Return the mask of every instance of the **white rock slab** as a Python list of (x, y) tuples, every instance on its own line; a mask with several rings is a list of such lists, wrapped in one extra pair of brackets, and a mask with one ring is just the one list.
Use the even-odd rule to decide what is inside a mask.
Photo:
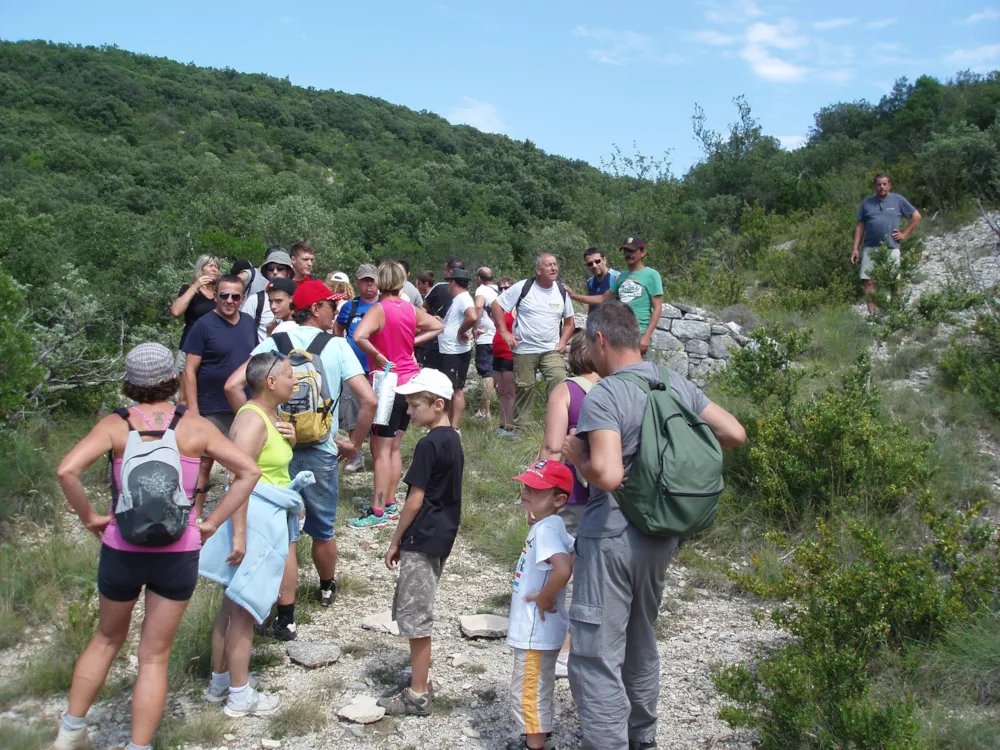
[(508, 618), (491, 614), (460, 616), (460, 626), (462, 634), (469, 638), (492, 638), (497, 639), (506, 637), (508, 625)]
[(385, 715), (385, 708), (369, 703), (359, 703), (355, 702), (342, 708), (338, 712), (338, 717), (348, 721), (360, 724), (370, 724), (380, 721)]
[(324, 667), (337, 662), (341, 656), (341, 648), (334, 644), (324, 643), (294, 642), (286, 647), (286, 652), (292, 662), (310, 669)]
[(368, 616), (362, 622), (362, 628), (379, 632), (387, 633), (393, 635), (399, 635), (399, 630), (398, 625), (392, 618), (391, 610)]

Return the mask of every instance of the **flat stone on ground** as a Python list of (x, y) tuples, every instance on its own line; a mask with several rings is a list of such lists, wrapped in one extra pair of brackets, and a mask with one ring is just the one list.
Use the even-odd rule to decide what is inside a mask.
[(286, 651), (291, 661), (304, 667), (312, 669), (327, 666), (337, 662), (341, 657), (341, 648), (335, 644), (323, 643), (295, 642), (288, 645)]
[(482, 614), (478, 615), (469, 615), (460, 617), (460, 625), (462, 634), (469, 638), (503, 638), (507, 635), (508, 618), (490, 614)]
[(368, 616), (362, 622), (362, 628), (379, 632), (387, 633), (393, 635), (399, 635), (399, 630), (398, 625), (392, 618), (391, 610)]
[(338, 717), (345, 720), (361, 724), (370, 724), (380, 721), (385, 715), (385, 708), (371, 703), (353, 703), (342, 708), (338, 712)]

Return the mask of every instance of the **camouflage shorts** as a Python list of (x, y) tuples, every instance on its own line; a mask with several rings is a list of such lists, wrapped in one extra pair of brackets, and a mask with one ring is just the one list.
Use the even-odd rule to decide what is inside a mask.
[(399, 575), (396, 586), (392, 609), (393, 619), (397, 622), (401, 636), (407, 638), (431, 637), (433, 626), (433, 607), (437, 585), (441, 575), (444, 560), (422, 552), (405, 550), (400, 553)]

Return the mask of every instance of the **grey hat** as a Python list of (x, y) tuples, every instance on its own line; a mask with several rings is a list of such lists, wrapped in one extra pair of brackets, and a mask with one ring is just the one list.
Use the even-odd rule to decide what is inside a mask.
[(132, 385), (146, 387), (155, 386), (173, 379), (176, 375), (173, 353), (162, 344), (147, 342), (136, 346), (125, 357), (126, 374), (124, 379)]
[(377, 279), (377, 270), (375, 266), (371, 264), (361, 264), (357, 269), (355, 277), (358, 280), (366, 278)]
[(281, 249), (278, 249), (268, 255), (265, 260), (262, 266), (272, 264), (283, 265), (292, 268), (292, 264), (291, 259), (288, 253)]
[(448, 278), (456, 280), (464, 280), (469, 281), (472, 279), (472, 275), (464, 269), (455, 268), (457, 269), (452, 269)]

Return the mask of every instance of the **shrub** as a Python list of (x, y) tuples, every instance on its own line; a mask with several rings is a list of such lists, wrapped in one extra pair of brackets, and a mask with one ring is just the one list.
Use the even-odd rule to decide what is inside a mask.
[(994, 311), (990, 310), (979, 315), (973, 329), (979, 336), (979, 340), (963, 343), (956, 343), (942, 355), (940, 366), (945, 382), (952, 387), (974, 394), (982, 400), (986, 409), (995, 416), (1000, 416), (1000, 319)]

